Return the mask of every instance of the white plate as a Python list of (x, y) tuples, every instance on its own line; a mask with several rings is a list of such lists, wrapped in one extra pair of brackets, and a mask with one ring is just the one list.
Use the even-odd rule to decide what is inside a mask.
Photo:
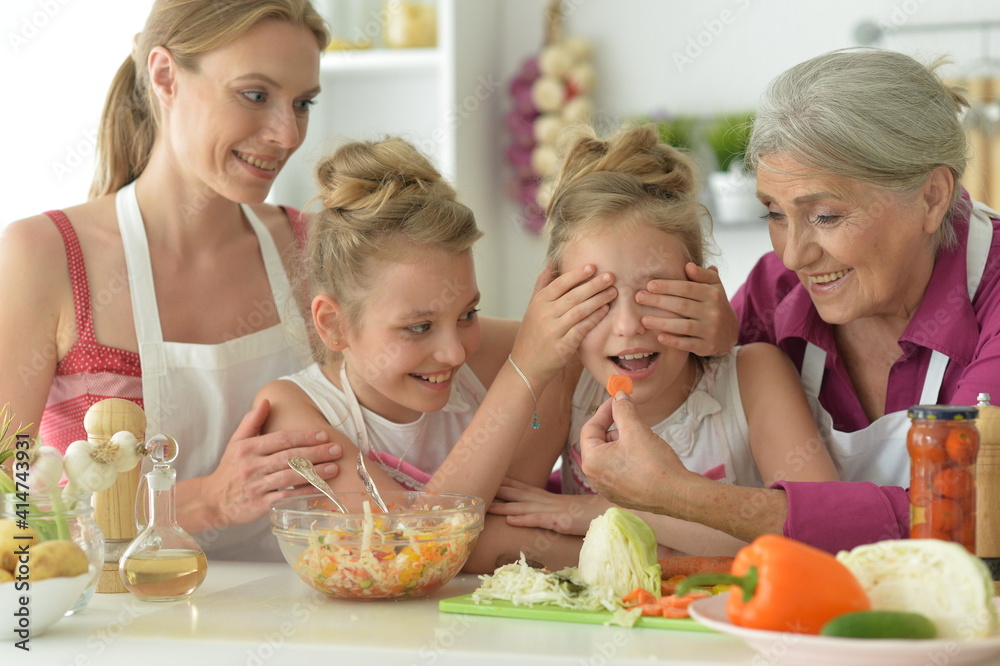
[(728, 593), (695, 601), (689, 608), (690, 615), (698, 622), (723, 633), (738, 637), (771, 662), (783, 662), (808, 666), (894, 666), (937, 665), (958, 666), (976, 664), (1000, 654), (1000, 636), (966, 642), (951, 640), (851, 639), (751, 629), (734, 625), (728, 620), (725, 606), (728, 599)]

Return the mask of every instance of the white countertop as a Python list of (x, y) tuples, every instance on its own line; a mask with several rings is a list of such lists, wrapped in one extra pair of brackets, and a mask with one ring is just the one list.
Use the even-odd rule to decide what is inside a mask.
[(150, 666), (161, 664), (176, 666), (281, 665), (309, 666), (313, 664), (390, 666), (509, 665), (559, 664), (585, 666), (648, 664), (750, 664), (756, 653), (735, 638), (717, 634), (648, 628), (631, 628), (440, 613), (437, 600), (471, 592), (479, 583), (474, 575), (461, 575), (430, 598), (398, 601), (340, 601), (324, 597), (301, 582), (286, 564), (259, 564), (212, 562), (205, 582), (187, 602), (155, 603), (138, 601), (129, 594), (97, 594), (84, 611), (61, 619), (44, 634), (30, 639), (30, 653), (17, 649), (11, 642), (0, 649), (0, 663), (57, 666)]

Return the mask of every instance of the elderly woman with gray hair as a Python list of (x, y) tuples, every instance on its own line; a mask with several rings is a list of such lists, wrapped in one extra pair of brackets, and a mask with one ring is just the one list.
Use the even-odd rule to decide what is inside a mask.
[(747, 540), (766, 532), (781, 533), (832, 551), (879, 540), (909, 535), (907, 408), (917, 404), (975, 405), (980, 392), (1000, 396), (1000, 265), (997, 213), (970, 199), (961, 184), (969, 148), (959, 119), (967, 100), (928, 68), (906, 55), (878, 49), (848, 49), (825, 54), (791, 68), (772, 82), (758, 109), (746, 162), (755, 175), (775, 251), (758, 262), (728, 308), (716, 284), (655, 281), (636, 300), (674, 313), (669, 317), (646, 317), (644, 326), (662, 331), (660, 341), (714, 355), (739, 342), (769, 341), (784, 350), (798, 367), (807, 391), (817, 395), (833, 421), (831, 452), (843, 481), (815, 483), (777, 483), (767, 490), (717, 485), (684, 469), (665, 445), (633, 419), (635, 407), (623, 394), (603, 406), (590, 423), (582, 448), (584, 470), (596, 489), (623, 504), (701, 522)]

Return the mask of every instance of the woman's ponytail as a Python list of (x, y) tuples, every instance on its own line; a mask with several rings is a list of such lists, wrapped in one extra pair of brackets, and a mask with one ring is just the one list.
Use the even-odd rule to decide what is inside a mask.
[(114, 192), (136, 179), (146, 166), (155, 136), (155, 122), (149, 107), (147, 84), (140, 83), (134, 60), (130, 55), (120, 67), (113, 80), (106, 100), (99, 126), (96, 155), (97, 161), (95, 172), (89, 195), (91, 199)]

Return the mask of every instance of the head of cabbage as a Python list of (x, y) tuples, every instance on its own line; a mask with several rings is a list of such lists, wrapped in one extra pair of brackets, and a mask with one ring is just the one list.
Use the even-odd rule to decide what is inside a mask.
[(619, 599), (637, 587), (642, 587), (659, 597), (661, 584), (661, 571), (657, 557), (657, 540), (652, 528), (639, 517), (620, 508), (613, 507), (592, 521), (581, 548), (578, 567), (578, 577), (589, 585), (603, 585), (613, 589)]
[(940, 638), (970, 640), (994, 635), (998, 626), (997, 610), (994, 604), (994, 586), (991, 574), (981, 559), (970, 553), (960, 544), (934, 539), (905, 539), (883, 541), (856, 547), (850, 551), (842, 551), (836, 556), (856, 577), (870, 598), (873, 610), (890, 610), (923, 614), (934, 623)]

